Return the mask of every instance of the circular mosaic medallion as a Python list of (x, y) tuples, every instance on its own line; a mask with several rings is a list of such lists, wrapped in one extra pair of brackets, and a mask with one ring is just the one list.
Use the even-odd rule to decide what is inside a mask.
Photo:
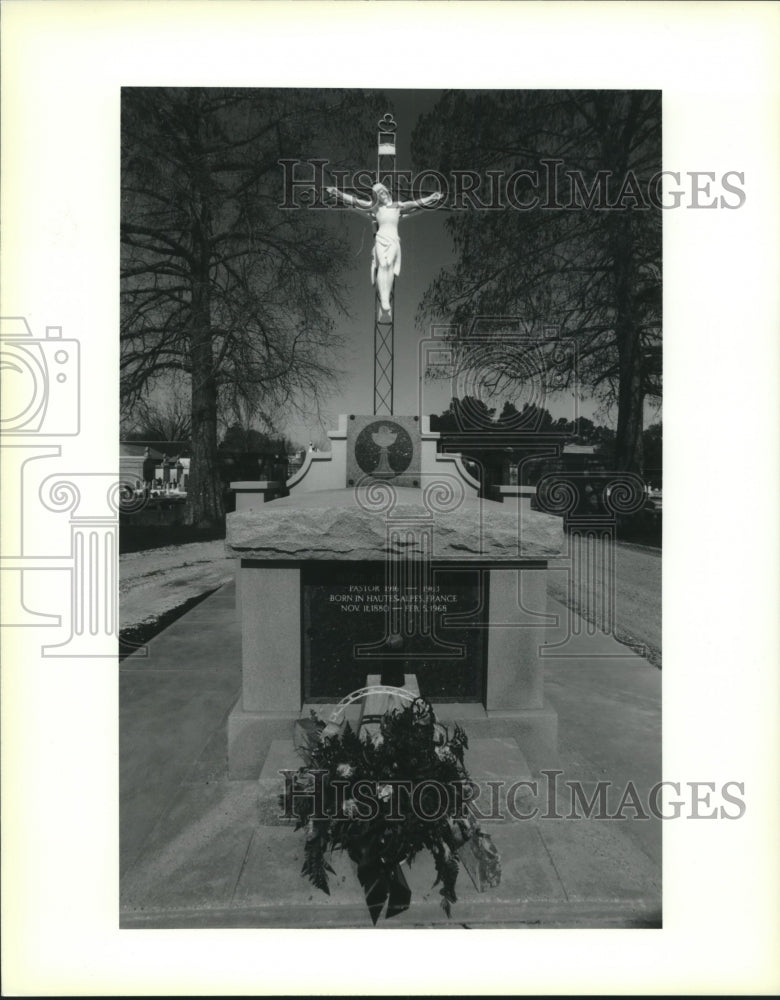
[(360, 469), (365, 473), (380, 478), (391, 478), (404, 472), (410, 465), (413, 455), (413, 444), (410, 436), (402, 426), (390, 420), (378, 420), (366, 426), (359, 434), (355, 443), (355, 459)]

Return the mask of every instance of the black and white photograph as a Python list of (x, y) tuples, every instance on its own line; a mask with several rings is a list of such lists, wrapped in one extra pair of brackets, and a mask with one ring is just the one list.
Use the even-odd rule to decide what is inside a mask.
[[(437, 926), (661, 927), (661, 822), (668, 807), (661, 794), (662, 338), (662, 224), (664, 207), (686, 192), (663, 190), (661, 92), (127, 88), (122, 92), (121, 342), (122, 482), (127, 501), (120, 515), (120, 798), (121, 918), (123, 927), (254, 926), (296, 927)], [(722, 197), (744, 198), (737, 178), (725, 178)]]
[(393, 994), (772, 993), (779, 982), (774, 905), (777, 759), (776, 570), (776, 384), (778, 144), (770, 129), (780, 81), (772, 52), (780, 37), (777, 5), (710, 4), (234, 3), (9, 3), (3, 8), (2, 513), (4, 976), (10, 995)]

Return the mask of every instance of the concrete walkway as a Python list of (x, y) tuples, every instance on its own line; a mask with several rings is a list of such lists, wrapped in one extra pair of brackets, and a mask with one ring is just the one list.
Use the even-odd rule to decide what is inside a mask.
[[(258, 802), (258, 782), (227, 780), (226, 718), (240, 691), (240, 632), (234, 609), (234, 584), (227, 584), (150, 641), (145, 654), (128, 656), (120, 665), (120, 924), (127, 928), (184, 927), (371, 927), (362, 894), (348, 860), (335, 857), (331, 896), (314, 889), (300, 873), (303, 835)], [(463, 870), (458, 881), (459, 900), (449, 921), (440, 908), (431, 860), (419, 858), (407, 874), (413, 893), (411, 909), (379, 927), (659, 927), (661, 922), (661, 821), (639, 818), (629, 804), (620, 818), (584, 818), (569, 782), (576, 782), (590, 800), (600, 782), (610, 782), (603, 815), (614, 817), (630, 782), (646, 812), (648, 790), (661, 779), (661, 672), (611, 638), (594, 632), (563, 606), (550, 599), (549, 610), (559, 622), (547, 635), (546, 692), (559, 717), (559, 757), (549, 765), (561, 771), (551, 796), (552, 776), (535, 775), (539, 794), (516, 800), (516, 812), (539, 811), (535, 819), (506, 818), (484, 824), (502, 855), (502, 879), (500, 887), (478, 894)], [(505, 740), (473, 740), (465, 761), (474, 780), (518, 780), (523, 749)], [(277, 741), (260, 785), (267, 784), (278, 766), (298, 766), (291, 742)], [(580, 633), (563, 645), (568, 630)]]

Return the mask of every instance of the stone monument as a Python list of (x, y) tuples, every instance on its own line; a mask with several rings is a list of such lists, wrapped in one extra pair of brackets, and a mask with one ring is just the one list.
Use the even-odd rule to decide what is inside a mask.
[(547, 562), (564, 544), (560, 519), (523, 507), (512, 507), (479, 497), (479, 486), (455, 455), (437, 453), (438, 434), (429, 431), (425, 418), (342, 415), (338, 429), (329, 433), (332, 452), (309, 452), (301, 469), (287, 484), (290, 496), (241, 509), (228, 516), (227, 549), (237, 559), (242, 629), (242, 693), (228, 720), (230, 773), (235, 778), (257, 777), (272, 739), (289, 738), (294, 721), (316, 706), (321, 709), (397, 665), (399, 675), (413, 676), (441, 720), (465, 720), (473, 736), (514, 735), (530, 763), (549, 761), (556, 744), (556, 715), (544, 700), (541, 648), (546, 620)]
[[(228, 515), (226, 547), (237, 564), (237, 603), (242, 625), (242, 692), (228, 720), (229, 771), (232, 778), (257, 778), (273, 741), (289, 739), (296, 720), (313, 708), (322, 712), (373, 677), (392, 684), (411, 683), (431, 702), (440, 721), (463, 720), (474, 737), (515, 737), (531, 767), (553, 764), (557, 740), (557, 717), (544, 698), (542, 647), (547, 622), (547, 561), (563, 548), (561, 519), (518, 505), (512, 506), (486, 499), (458, 455), (440, 453), (425, 416), (387, 416), (344, 414), (330, 436), (331, 452), (308, 451), (303, 464), (283, 486), (288, 496), (269, 500), (271, 484), (234, 484), (239, 494), (235, 513)], [(376, 280), (379, 313), (389, 314), (394, 277), (400, 272), (399, 218), (420, 207), (437, 203), (438, 195), (414, 202), (394, 202), (384, 184), (376, 184), (373, 202), (330, 190), (352, 208), (372, 216), (378, 225), (372, 259), (372, 280)]]

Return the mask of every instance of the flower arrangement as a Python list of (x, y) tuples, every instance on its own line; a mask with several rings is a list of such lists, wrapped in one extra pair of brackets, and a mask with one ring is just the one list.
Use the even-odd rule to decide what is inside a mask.
[(383, 714), (373, 734), (366, 726), (358, 733), (346, 722), (342, 728), (324, 724), (314, 713), (302, 725), (304, 739), (299, 747), (305, 762), (296, 772), (288, 772), (285, 791), (280, 799), (286, 815), (296, 817), (296, 830), (305, 829), (305, 857), (302, 871), (317, 888), (329, 894), (328, 873), (334, 873), (327, 856), (335, 850), (344, 850), (355, 864), (374, 925), (387, 902), (387, 917), (408, 909), (411, 895), (400, 863), (410, 863), (425, 849), (433, 855), (442, 906), (449, 917), (455, 899), (460, 864), (458, 852), (471, 837), (475, 844), (489, 839), (479, 830), (467, 806), (471, 785), (463, 760), (468, 741), (465, 731), (456, 723), (452, 733), (436, 721), (431, 705), (419, 696), (410, 703)]

